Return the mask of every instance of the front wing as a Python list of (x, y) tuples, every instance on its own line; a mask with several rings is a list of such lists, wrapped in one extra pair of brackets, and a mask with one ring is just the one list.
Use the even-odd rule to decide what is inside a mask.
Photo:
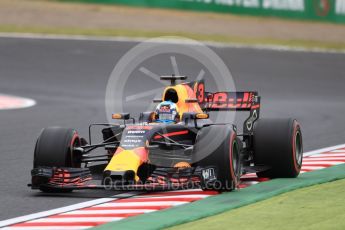
[(54, 189), (69, 190), (92, 189), (118, 190), (127, 191), (146, 190), (144, 191), (176, 190), (196, 188), (201, 188), (208, 184), (215, 182), (216, 174), (211, 177), (209, 172), (217, 172), (213, 167), (203, 168), (199, 167), (179, 168), (165, 168), (167, 167), (156, 168), (149, 178), (144, 181), (135, 182), (131, 181), (114, 181), (110, 178), (105, 178), (101, 180), (95, 180), (88, 168), (44, 167), (39, 167), (31, 170), (32, 182), (29, 186), (33, 189)]

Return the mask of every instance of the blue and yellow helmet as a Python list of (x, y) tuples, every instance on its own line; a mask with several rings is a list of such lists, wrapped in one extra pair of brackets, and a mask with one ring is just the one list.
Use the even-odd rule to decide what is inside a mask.
[(170, 101), (163, 101), (165, 102), (161, 102), (156, 108), (156, 112), (157, 116), (156, 122), (168, 123), (171, 122), (176, 122), (176, 121), (178, 117), (178, 109), (175, 103), (174, 103)]

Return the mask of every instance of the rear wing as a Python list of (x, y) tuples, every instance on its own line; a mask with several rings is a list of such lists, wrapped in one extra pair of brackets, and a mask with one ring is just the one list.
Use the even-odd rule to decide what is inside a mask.
[(259, 119), (260, 109), (260, 97), (257, 92), (253, 91), (249, 91), (245, 92), (225, 92), (205, 93), (205, 100), (201, 105), (202, 109), (206, 112), (213, 111), (249, 111), (250, 113), (249, 117), (245, 120), (243, 130), (244, 134), (252, 133), (253, 129), (254, 122)]
[(207, 111), (248, 111), (260, 108), (260, 98), (257, 92), (251, 91), (253, 92), (222, 92), (210, 93), (206, 93), (205, 98), (205, 103), (203, 103), (202, 108)]

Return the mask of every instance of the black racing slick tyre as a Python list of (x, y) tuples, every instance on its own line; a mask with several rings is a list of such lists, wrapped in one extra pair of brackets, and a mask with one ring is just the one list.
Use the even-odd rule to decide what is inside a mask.
[[(80, 157), (75, 155), (72, 149), (81, 145), (81, 140), (75, 130), (71, 129), (56, 127), (50, 127), (43, 130), (37, 140), (35, 148), (34, 157), (34, 168), (41, 167), (69, 167), (80, 168), (81, 164)], [(70, 189), (62, 189), (42, 187), (41, 190), (45, 192), (70, 192)]]
[[(199, 131), (196, 140), (193, 151), (193, 162), (197, 162), (194, 164), (203, 170), (202, 175), (204, 183), (202, 185), (202, 189), (205, 190), (230, 191), (236, 189), (239, 183), (242, 170), (240, 156), (240, 144), (238, 141), (237, 135), (232, 126), (226, 125), (212, 125), (203, 128)], [(209, 181), (207, 180), (213, 178), (205, 178), (205, 170), (214, 170), (215, 177), (214, 180)], [(206, 171), (206, 175), (213, 175), (211, 171)]]
[(257, 177), (276, 178), (280, 177), (283, 178), (294, 178), (298, 176), (301, 169), (303, 157), (303, 149), (302, 134), (300, 125), (295, 119), (260, 119), (255, 123), (254, 130), (254, 164), (258, 166), (266, 166), (270, 169), (261, 172), (257, 172)]

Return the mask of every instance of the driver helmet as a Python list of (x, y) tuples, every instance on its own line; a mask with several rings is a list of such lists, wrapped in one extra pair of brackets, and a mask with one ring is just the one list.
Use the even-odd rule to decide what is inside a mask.
[(155, 110), (157, 117), (156, 122), (166, 123), (175, 122), (177, 121), (178, 115), (178, 110), (176, 104), (170, 101), (162, 101), (156, 108), (156, 112)]

